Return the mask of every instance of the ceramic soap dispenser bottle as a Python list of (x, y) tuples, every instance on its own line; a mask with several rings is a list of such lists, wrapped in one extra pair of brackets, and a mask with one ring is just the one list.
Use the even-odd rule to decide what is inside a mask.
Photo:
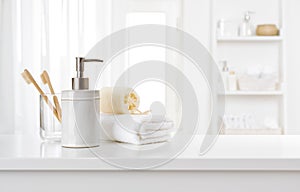
[(62, 91), (62, 146), (65, 147), (79, 148), (88, 147), (94, 147), (99, 146), (100, 138), (100, 129), (98, 121), (99, 113), (100, 100), (100, 96), (99, 91), (93, 90), (89, 90), (89, 79), (86, 77), (84, 77), (84, 68), (86, 62), (103, 62), (102, 60), (94, 59), (87, 59), (80, 57), (76, 57), (76, 71), (77, 73), (76, 77), (72, 78), (72, 90)]
[(239, 36), (253, 36), (255, 33), (254, 25), (252, 24), (251, 19), (251, 14), (254, 14), (254, 12), (248, 11), (246, 11), (244, 15), (242, 23), (240, 24), (238, 32)]

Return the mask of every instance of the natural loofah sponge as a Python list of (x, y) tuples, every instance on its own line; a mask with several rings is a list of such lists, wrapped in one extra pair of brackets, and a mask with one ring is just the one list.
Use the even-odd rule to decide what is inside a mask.
[(139, 103), (140, 103), (140, 99), (138, 95), (132, 88), (124, 87), (105, 87), (101, 89), (100, 94), (100, 111), (104, 113), (124, 114), (129, 113), (133, 113), (137, 111), (138, 111)]

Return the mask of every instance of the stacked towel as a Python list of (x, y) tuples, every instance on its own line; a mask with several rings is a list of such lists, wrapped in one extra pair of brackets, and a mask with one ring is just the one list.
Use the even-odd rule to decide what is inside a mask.
[(111, 139), (115, 141), (140, 145), (155, 143), (165, 142), (169, 140), (171, 136), (171, 134), (174, 130), (174, 121), (168, 120), (163, 116), (135, 115), (132, 119), (128, 119), (128, 116), (118, 115), (113, 118), (102, 117), (102, 123), (104, 119), (106, 125), (111, 125), (111, 127), (106, 126), (105, 131)]

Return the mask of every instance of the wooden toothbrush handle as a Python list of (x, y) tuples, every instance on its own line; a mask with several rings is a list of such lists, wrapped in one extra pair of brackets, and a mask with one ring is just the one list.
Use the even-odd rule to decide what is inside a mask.
[(43, 73), (41, 75), (42, 79), (44, 84), (47, 84), (50, 90), (50, 91), (53, 96), (53, 100), (56, 110), (57, 115), (60, 121), (62, 116), (61, 113), (62, 115), (61, 109), (57, 96), (56, 97), (55, 92), (50, 79), (49, 75), (47, 71), (43, 71)]
[(61, 121), (62, 116), (61, 113), (62, 115), (61, 109), (57, 96), (54, 95), (53, 98), (54, 103), (57, 113), (58, 116)]
[(46, 95), (44, 93), (40, 95), (42, 96), (42, 97), (52, 111), (54, 115), (58, 120), (60, 123), (62, 119), (61, 118), (58, 114), (56, 109), (55, 108), (51, 103)]
[(39, 86), (33, 78), (32, 81), (32, 82), (42, 97), (47, 104), (50, 108), (52, 111), (54, 115), (57, 119), (60, 123), (61, 122), (61, 118), (58, 114), (57, 111), (51, 103), (48, 98)]
[(44, 93), (31, 74), (26, 68), (22, 74), (21, 74), (25, 80), (29, 85), (31, 82), (38, 91), (42, 97), (44, 101), (45, 101), (52, 111), (54, 115), (58, 120), (60, 123), (61, 121), (61, 116), (58, 115), (57, 111), (53, 106), (46, 95)]

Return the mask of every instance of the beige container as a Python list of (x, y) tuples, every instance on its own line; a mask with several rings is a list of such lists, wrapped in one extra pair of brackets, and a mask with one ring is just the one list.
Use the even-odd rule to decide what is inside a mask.
[(239, 90), (244, 91), (273, 91), (277, 90), (278, 80), (277, 76), (273, 75), (267, 75), (263, 77), (259, 78), (257, 76), (249, 75), (244, 75), (240, 77), (239, 76), (238, 83)]
[(263, 25), (258, 25), (256, 31), (256, 35), (259, 36), (278, 36), (279, 34), (279, 30), (276, 25), (272, 24), (267, 24)]

